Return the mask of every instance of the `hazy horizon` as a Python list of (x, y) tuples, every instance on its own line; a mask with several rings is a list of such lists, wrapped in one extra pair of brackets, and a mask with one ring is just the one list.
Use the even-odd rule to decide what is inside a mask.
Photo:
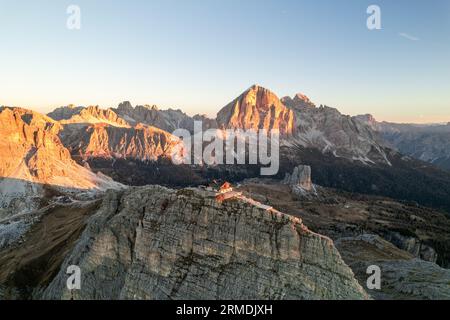
[[(37, 1), (21, 0), (13, 2), (0, 0), (0, 11), (2, 48), (0, 58), (3, 62), (0, 83), (0, 105), (25, 107), (45, 113), (64, 105), (98, 105), (104, 108), (115, 107), (127, 99), (134, 105), (154, 104), (163, 109), (180, 109), (190, 115), (201, 113), (211, 117), (251, 85), (257, 83), (271, 90), (281, 97), (302, 92), (318, 105), (322, 104), (336, 108), (344, 114), (354, 115), (371, 113), (377, 120), (401, 123), (450, 123), (450, 1), (436, 0), (431, 7), (424, 1), (349, 0), (342, 4), (332, 0), (308, 1), (245, 1), (144, 1), (136, 0), (122, 3), (106, 1)], [(367, 6), (373, 4), (380, 6), (382, 30), (367, 30)], [(66, 26), (68, 5), (78, 5), (81, 11), (81, 30), (69, 30)]]

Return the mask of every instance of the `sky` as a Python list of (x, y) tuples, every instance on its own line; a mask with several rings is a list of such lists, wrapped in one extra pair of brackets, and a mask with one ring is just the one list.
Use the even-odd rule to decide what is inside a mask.
[[(450, 122), (450, 0), (313, 0), (127, 0), (0, 0), (0, 105), (21, 106), (44, 112), (67, 104), (115, 107), (122, 101), (129, 100), (134, 104), (155, 104), (162, 108), (179, 108), (190, 114), (200, 113), (212, 116), (254, 83), (272, 89), (279, 97), (303, 92), (317, 104), (323, 104), (338, 108), (343, 113), (352, 115), (370, 113), (380, 120), (400, 122)], [(381, 8), (381, 30), (367, 29), (367, 7), (374, 4)], [(73, 30), (67, 29), (68, 5), (77, 5), (81, 11), (81, 29)]]

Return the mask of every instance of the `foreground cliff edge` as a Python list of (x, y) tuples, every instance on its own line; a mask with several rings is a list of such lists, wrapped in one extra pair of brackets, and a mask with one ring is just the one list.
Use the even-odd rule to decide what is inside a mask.
[[(81, 204), (70, 204), (50, 209), (42, 215), (21, 240), (0, 252), (0, 298), (7, 299), (27, 298), (40, 299), (365, 299), (370, 298), (359, 284), (350, 268), (346, 265), (330, 239), (309, 231), (300, 219), (282, 213), (244, 197), (237, 193), (223, 201), (218, 201), (214, 192), (196, 188), (173, 190), (158, 186), (148, 186), (118, 191), (108, 191), (102, 200)], [(69, 291), (66, 286), (68, 275), (66, 271), (71, 264), (81, 268), (81, 290)], [(24, 259), (16, 256), (28, 254), (35, 258)], [(53, 220), (53, 230), (48, 229), (49, 219)], [(51, 248), (39, 242), (54, 242)], [(60, 241), (45, 239), (53, 236)], [(26, 283), (27, 275), (34, 280)], [(21, 261), (18, 266), (14, 260)], [(64, 213), (72, 218), (64, 217)]]

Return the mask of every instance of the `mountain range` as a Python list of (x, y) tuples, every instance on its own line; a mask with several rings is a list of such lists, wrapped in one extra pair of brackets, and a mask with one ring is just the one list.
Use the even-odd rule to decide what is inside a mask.
[[(447, 126), (417, 127), (376, 122), (371, 116), (349, 116), (341, 114), (337, 109), (322, 105), (316, 106), (304, 93), (280, 99), (268, 89), (254, 85), (219, 111), (215, 120), (199, 115), (191, 117), (179, 110), (161, 110), (154, 106), (133, 106), (128, 102), (123, 102), (116, 108), (102, 109), (97, 106), (81, 107), (70, 106), (58, 108), (45, 116), (33, 111), (26, 111), (30, 117), (40, 119), (53, 134), (52, 138), (70, 152), (70, 157), (83, 167), (108, 175), (123, 184), (143, 185), (157, 183), (173, 187), (204, 184), (210, 179), (225, 177), (230, 180), (237, 181), (257, 175), (257, 170), (251, 166), (234, 167), (226, 166), (181, 166), (175, 169), (170, 160), (174, 149), (181, 141), (170, 133), (177, 129), (186, 129), (194, 134), (194, 121), (202, 121), (204, 129), (214, 128), (223, 129), (278, 129), (281, 135), (281, 164), (279, 178), (298, 164), (311, 165), (317, 184), (353, 192), (382, 195), (400, 199), (414, 201), (438, 208), (450, 209), (450, 175), (425, 162), (444, 163), (449, 151), (445, 137)], [(2, 114), (16, 112), (20, 109), (3, 107)], [(20, 179), (20, 174), (7, 173), (7, 177)], [(37, 149), (45, 155), (46, 144)], [(430, 133), (437, 144), (429, 144)], [(38, 178), (37, 182), (47, 184), (47, 180)], [(18, 155), (16, 161), (20, 161), (27, 156)], [(29, 124), (36, 127), (36, 121)]]
[(2, 138), (0, 142), (0, 148), (2, 155), (0, 159), (0, 202), (3, 209), (10, 209), (17, 214), (16, 206), (25, 210), (35, 208), (35, 197), (50, 192), (79, 192), (79, 190), (103, 190), (120, 187), (118, 183), (100, 173), (95, 174), (90, 170), (76, 163), (72, 158), (69, 151), (62, 143), (58, 135), (62, 128), (61, 124), (44, 115), (20, 108), (0, 108), (0, 134)]
[[(125, 100), (116, 108), (69, 106), (58, 108), (46, 115), (18, 107), (0, 107), (0, 243), (0, 299), (339, 299), (430, 299), (449, 298), (450, 264), (450, 173), (444, 170), (449, 150), (446, 125), (418, 126), (378, 122), (370, 115), (348, 116), (331, 107), (315, 104), (303, 94), (280, 98), (268, 89), (254, 85), (221, 109), (215, 119), (200, 115), (190, 116), (179, 110), (161, 110), (155, 106), (133, 106)], [(195, 121), (202, 121), (203, 129), (275, 129), (280, 131), (280, 171), (273, 177), (260, 177), (259, 165), (173, 165), (171, 158), (182, 142), (172, 131), (182, 128), (196, 135)], [(75, 293), (65, 289), (66, 268), (73, 264), (92, 271), (83, 284), (85, 290)], [(389, 271), (384, 280), (387, 285), (380, 292), (365, 288), (366, 267), (375, 263)], [(228, 183), (225, 191), (217, 187), (225, 181), (237, 184), (236, 190)]]

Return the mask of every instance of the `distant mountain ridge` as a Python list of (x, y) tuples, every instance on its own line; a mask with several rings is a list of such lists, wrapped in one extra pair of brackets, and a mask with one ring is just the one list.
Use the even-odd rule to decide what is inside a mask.
[(324, 153), (330, 153), (337, 157), (345, 158), (351, 161), (359, 161), (365, 163), (377, 163), (390, 164), (383, 145), (377, 140), (370, 127), (355, 120), (349, 116), (343, 115), (336, 109), (325, 106), (316, 107), (305, 94), (297, 94), (293, 98), (285, 97), (281, 100), (270, 90), (254, 85), (239, 97), (226, 106), (218, 113), (217, 120), (220, 127), (225, 128), (254, 129), (264, 129), (269, 130), (278, 129), (285, 145), (300, 145), (315, 148)]
[(401, 124), (386, 122), (379, 122), (371, 115), (361, 115), (354, 118), (364, 123), (371, 127), (379, 136), (382, 141), (387, 145), (396, 149), (403, 154), (423, 161), (431, 163), (443, 169), (450, 170), (450, 124), (431, 124), (427, 125), (409, 124)]
[[(115, 146), (105, 147), (109, 136), (114, 131), (113, 127), (130, 129), (120, 131), (127, 136), (125, 140), (136, 140), (129, 136), (141, 132), (147, 132), (147, 136), (151, 135), (151, 127), (163, 130), (165, 136), (161, 141), (171, 141), (170, 133), (178, 129), (186, 129), (194, 134), (194, 121), (202, 121), (204, 130), (211, 128), (230, 129), (279, 129), (283, 145), (317, 149), (324, 154), (331, 154), (335, 157), (368, 164), (378, 164), (391, 165), (389, 158), (390, 149), (396, 149), (403, 154), (444, 167), (450, 164), (450, 139), (446, 139), (446, 131), (439, 128), (450, 128), (450, 126), (437, 126), (429, 127), (384, 123), (378, 122), (370, 115), (352, 117), (342, 114), (336, 109), (321, 105), (317, 107), (307, 96), (301, 93), (280, 99), (272, 91), (254, 84), (217, 113), (216, 119), (211, 119), (201, 115), (190, 116), (178, 109), (161, 110), (157, 107), (146, 105), (133, 107), (129, 101), (121, 102), (117, 108), (102, 109), (97, 106), (83, 107), (68, 106), (59, 108), (47, 114), (66, 128), (61, 136), (66, 144), (78, 154), (87, 155), (82, 150), (87, 148), (86, 132), (92, 132), (98, 141), (101, 129), (105, 141), (96, 144), (103, 145), (101, 152), (89, 151), (90, 155), (125, 156), (146, 160), (166, 156), (164, 146), (156, 148), (142, 147), (147, 143), (137, 142), (129, 152), (117, 152), (119, 148)], [(84, 142), (77, 145), (76, 128), (90, 126), (95, 124), (104, 126), (90, 127), (89, 131), (81, 130)], [(423, 140), (421, 144), (416, 141), (419, 134)], [(134, 130), (141, 124), (140, 130)], [(146, 125), (149, 130), (143, 130)], [(430, 139), (437, 143), (432, 144)]]
[[(337, 110), (326, 106), (316, 107), (305, 94), (296, 94), (293, 98), (287, 97), (280, 99), (271, 91), (258, 85), (254, 85), (248, 89), (218, 112), (216, 119), (211, 119), (200, 115), (190, 116), (179, 110), (170, 109), (166, 110), (161, 110), (155, 106), (139, 106), (133, 107), (130, 102), (126, 101), (120, 104), (117, 108), (101, 109), (97, 106), (93, 106), (85, 108), (72, 106), (59, 108), (47, 115), (68, 128), (74, 125), (81, 125), (106, 124), (112, 127), (132, 128), (142, 124), (157, 128), (167, 132), (167, 136), (177, 129), (186, 129), (193, 134), (195, 121), (202, 121), (204, 130), (212, 128), (229, 129), (254, 129), (279, 130), (283, 144), (289, 145), (296, 144), (317, 149), (324, 153), (331, 153), (335, 156), (365, 163), (379, 163), (390, 164), (383, 146), (369, 127), (361, 121), (356, 121), (351, 117), (343, 115)], [(156, 158), (152, 155), (142, 156), (142, 152), (137, 152), (141, 159)], [(70, 133), (71, 147), (74, 136)], [(115, 129), (107, 129), (111, 132)]]
[[(293, 98), (287, 97), (279, 99), (277, 95), (270, 90), (254, 84), (248, 89), (218, 112), (216, 119), (212, 119), (198, 115), (191, 117), (179, 110), (170, 109), (162, 110), (155, 106), (139, 106), (133, 107), (129, 101), (122, 102), (117, 108), (111, 108), (106, 111), (110, 116), (98, 117), (99, 111), (94, 112), (83, 111), (79, 114), (87, 114), (99, 120), (91, 120), (90, 123), (97, 123), (104, 122), (112, 125), (123, 126), (116, 119), (121, 119), (132, 127), (140, 123), (155, 127), (170, 133), (178, 129), (186, 129), (193, 134), (194, 128), (194, 121), (202, 121), (204, 130), (211, 128), (230, 129), (265, 129), (269, 131), (273, 129), (279, 130), (283, 143), (288, 145), (299, 144), (305, 147), (317, 148), (324, 153), (331, 153), (337, 157), (342, 157), (352, 161), (359, 161), (365, 163), (382, 163), (390, 165), (383, 145), (377, 139), (371, 128), (349, 116), (343, 115), (336, 109), (324, 106), (317, 107), (305, 94), (296, 94)], [(81, 117), (76, 115), (72, 119), (66, 120), (62, 123), (75, 123), (78, 118), (91, 119), (85, 115)]]

